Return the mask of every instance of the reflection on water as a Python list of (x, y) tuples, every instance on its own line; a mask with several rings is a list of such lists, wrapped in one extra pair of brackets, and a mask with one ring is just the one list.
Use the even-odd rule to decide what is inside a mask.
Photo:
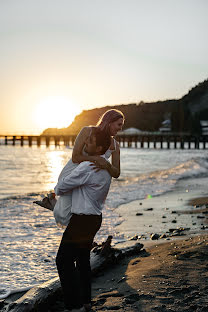
[(1, 163), (0, 172), (1, 176), (0, 185), (0, 198), (4, 198), (10, 196), (21, 195), (31, 193), (47, 192), (53, 189), (56, 183), (61, 170), (70, 158), (72, 153), (72, 149), (67, 149), (63, 147), (57, 148), (53, 146), (49, 148), (43, 147), (39, 148), (35, 146), (31, 148), (27, 147), (14, 146), (0, 146), (1, 151), (0, 156), (0, 165)]
[(54, 151), (49, 151), (51, 152), (47, 154), (47, 160), (46, 165), (48, 173), (48, 179), (45, 184), (46, 189), (53, 189), (56, 183), (57, 183), (58, 177), (65, 164), (65, 152), (63, 151), (58, 151), (58, 153), (55, 149)]
[[(56, 255), (63, 231), (56, 226), (52, 212), (33, 204), (33, 199), (38, 199), (41, 197), (35, 195), (34, 197), (22, 198), (14, 200), (10, 199), (0, 201), (0, 250), (1, 248), (0, 261), (1, 265), (0, 272), (0, 289), (4, 289), (24, 287), (43, 282), (57, 276), (55, 260)], [(118, 215), (109, 209), (104, 209), (103, 214), (103, 224), (101, 229), (96, 237), (96, 241), (100, 242), (106, 239), (109, 234), (114, 236), (115, 240), (120, 238), (115, 233), (115, 225), (118, 221)]]

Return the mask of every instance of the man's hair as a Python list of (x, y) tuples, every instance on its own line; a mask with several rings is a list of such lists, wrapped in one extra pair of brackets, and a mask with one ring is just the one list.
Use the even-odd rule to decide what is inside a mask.
[(107, 134), (106, 133), (106, 132), (96, 127), (92, 127), (91, 137), (95, 136), (96, 140), (96, 147), (101, 146), (102, 148), (101, 154), (103, 154), (107, 151), (111, 144), (111, 136)]

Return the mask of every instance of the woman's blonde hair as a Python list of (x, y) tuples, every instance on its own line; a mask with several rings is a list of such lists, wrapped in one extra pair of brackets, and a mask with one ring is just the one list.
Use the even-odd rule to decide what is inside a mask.
[(101, 131), (104, 131), (109, 134), (109, 127), (110, 123), (111, 123), (121, 118), (124, 120), (125, 120), (124, 115), (121, 111), (115, 109), (111, 109), (111, 110), (106, 111), (100, 118), (96, 126), (99, 127)]

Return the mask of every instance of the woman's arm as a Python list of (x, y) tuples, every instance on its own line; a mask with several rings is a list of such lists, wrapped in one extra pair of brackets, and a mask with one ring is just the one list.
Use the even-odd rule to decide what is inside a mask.
[(112, 163), (109, 162), (103, 158), (99, 157), (100, 158), (95, 159), (96, 163), (92, 165), (95, 169), (97, 171), (99, 171), (101, 169), (106, 169), (112, 177), (117, 178), (120, 176), (120, 148), (118, 142), (116, 142), (116, 148), (114, 152), (112, 154)]
[(118, 178), (120, 175), (120, 148), (118, 142), (116, 142), (116, 149), (112, 154), (112, 164), (109, 163), (109, 168), (107, 169), (111, 176), (115, 178)]
[(73, 150), (72, 157), (72, 162), (76, 163), (80, 163), (84, 161), (94, 161), (96, 160), (96, 156), (92, 156), (84, 155), (82, 154), (83, 148), (85, 144), (86, 141), (90, 135), (91, 131), (91, 127), (83, 127), (80, 132), (76, 138), (75, 143)]
[(75, 163), (80, 163), (84, 161), (90, 161), (95, 162), (96, 160), (96, 167), (99, 168), (108, 170), (109, 174), (114, 178), (118, 178), (120, 174), (120, 150), (118, 142), (116, 142), (116, 149), (112, 154), (112, 164), (111, 164), (103, 158), (99, 156), (93, 156), (83, 155), (82, 153), (85, 143), (89, 136), (91, 132), (91, 127), (84, 127), (80, 132), (77, 137), (75, 141), (75, 144), (73, 150), (72, 157), (72, 161)]

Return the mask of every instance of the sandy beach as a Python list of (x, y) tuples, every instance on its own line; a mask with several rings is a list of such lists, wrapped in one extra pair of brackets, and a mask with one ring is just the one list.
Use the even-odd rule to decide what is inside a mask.
[[(208, 197), (196, 197), (186, 203), (190, 209), (182, 210), (178, 214), (178, 220), (187, 216), (194, 216), (201, 224), (201, 231), (197, 234), (194, 229), (182, 232), (177, 236), (168, 237), (164, 240), (148, 241), (144, 243), (145, 251), (141, 253), (138, 257), (129, 257), (125, 259), (117, 266), (97, 278), (93, 284), (94, 305), (93, 307), (94, 311), (139, 311), (143, 312), (156, 311), (186, 311), (207, 311), (208, 301), (208, 235), (205, 234), (207, 229)], [(122, 226), (125, 230), (128, 226), (128, 222)], [(196, 218), (202, 215), (204, 218)], [(174, 201), (170, 199), (172, 202), (174, 207)], [(135, 232), (135, 223), (133, 228)]]
[(208, 301), (208, 266), (207, 262), (208, 252), (208, 235), (197, 235), (183, 240), (175, 240), (172, 242), (167, 242), (162, 244), (158, 244), (145, 248), (146, 252), (142, 253), (140, 256), (126, 259), (119, 265), (97, 278), (93, 285), (93, 294), (94, 292), (93, 307), (93, 311), (115, 311), (140, 311), (144, 312), (157, 311), (187, 311), (207, 311)]
[[(188, 311), (207, 311), (208, 301), (208, 235), (206, 231), (207, 227), (208, 197), (196, 197), (186, 202), (189, 208), (184, 211), (182, 205), (178, 218), (186, 216), (194, 216), (201, 224), (201, 230), (196, 231), (191, 229), (184, 231), (166, 233), (167, 235), (164, 239), (152, 240), (136, 240), (144, 244), (144, 248), (138, 255), (127, 257), (118, 264), (111, 267), (104, 272), (93, 278), (92, 290), (93, 292), (93, 307), (92, 311), (135, 311), (147, 312), (154, 311), (164, 312)], [(60, 300), (49, 312), (61, 311), (63, 304)], [(132, 223), (131, 216), (122, 224), (123, 230), (129, 230), (128, 224)], [(136, 242), (130, 239), (129, 244)], [(201, 215), (206, 217), (197, 219)], [(136, 231), (134, 224), (132, 231)], [(173, 204), (173, 198), (169, 197), (172, 202)], [(161, 198), (158, 197), (161, 204)], [(147, 212), (153, 212), (152, 209)], [(127, 246), (126, 242), (123, 246)]]

